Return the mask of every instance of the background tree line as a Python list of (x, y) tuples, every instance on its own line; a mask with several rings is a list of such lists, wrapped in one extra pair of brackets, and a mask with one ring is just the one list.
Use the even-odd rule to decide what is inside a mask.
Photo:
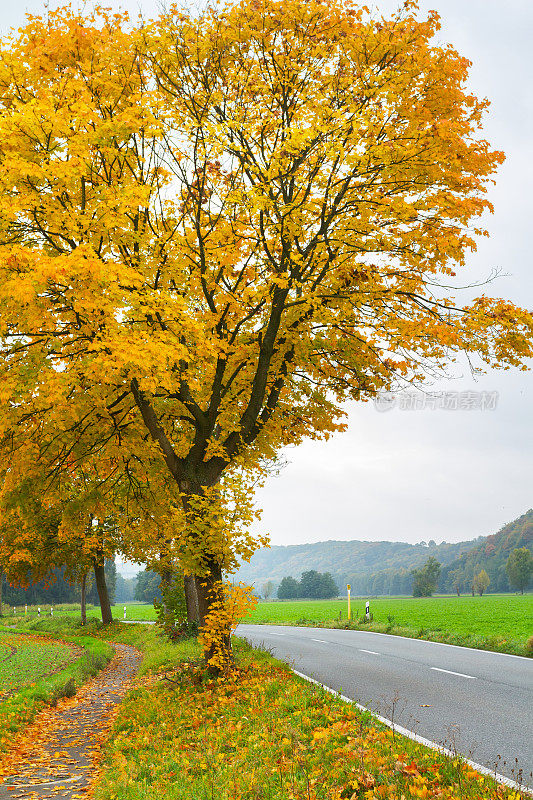
[(287, 576), (283, 578), (277, 592), (278, 599), (327, 599), (339, 596), (339, 590), (330, 573), (320, 573), (314, 570), (303, 572), (300, 581), (291, 576)]
[[(51, 571), (50, 578), (33, 583), (30, 582), (27, 588), (11, 585), (3, 574), (1, 580), (1, 594), (3, 602), (8, 606), (15, 606), (43, 604), (80, 603), (80, 584), (66, 578), (64, 568), (56, 568)], [(128, 585), (129, 581), (118, 574), (114, 559), (106, 559), (104, 567), (105, 579), (111, 604), (127, 600), (124, 596), (123, 586)], [(99, 601), (96, 584), (91, 576), (87, 580), (86, 602), (93, 605), (98, 605)], [(128, 599), (133, 599), (133, 593)], [(117, 592), (120, 587), (121, 593)]]

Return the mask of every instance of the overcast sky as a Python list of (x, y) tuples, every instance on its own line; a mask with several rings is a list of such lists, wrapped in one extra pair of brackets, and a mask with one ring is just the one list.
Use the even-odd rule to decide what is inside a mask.
[[(273, 544), (293, 544), (332, 539), (458, 541), (491, 533), (532, 507), (533, 443), (531, 404), (533, 396), (532, 373), (492, 372), (474, 383), (465, 366), (463, 376), (434, 388), (449, 392), (486, 392), (484, 402), (491, 406), (498, 391), (496, 407), (483, 410), (403, 410), (397, 407), (379, 412), (373, 403), (347, 406), (349, 429), (326, 443), (307, 443), (286, 453), (289, 465), (258, 494), (258, 504), (264, 509), (260, 528), (269, 532)], [(491, 239), (483, 239), (468, 263), (468, 279), (482, 279), (497, 267), (505, 274), (487, 291), (533, 309), (533, 282), (531, 273), (533, 92), (533, 51), (531, 44), (533, 5), (530, 0), (421, 0), (421, 14), (435, 8), (441, 16), (440, 42), (450, 42), (472, 62), (470, 89), (493, 102), (484, 127), (485, 138), (508, 155), (491, 194), (496, 212), (485, 220)], [(25, 11), (39, 13), (43, 3), (0, 0), (2, 33), (23, 23)], [(127, 9), (151, 17), (160, 5), (153, 0), (127, 1), (103, 0), (102, 5)], [(373, 6), (388, 13), (398, 5), (391, 0), (381, 0)]]

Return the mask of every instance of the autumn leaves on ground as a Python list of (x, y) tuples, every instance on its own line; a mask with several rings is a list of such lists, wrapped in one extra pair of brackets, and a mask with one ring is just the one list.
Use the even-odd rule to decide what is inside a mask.
[[(235, 645), (236, 665), (225, 677), (212, 678), (202, 662), (201, 650), (195, 638), (184, 638), (178, 643), (167, 643), (154, 628), (116, 623), (106, 629), (93, 623), (90, 630), (95, 637), (113, 640), (116, 654), (109, 664), (74, 696), (45, 704), (33, 721), (13, 737), (0, 760), (0, 773), (7, 778), (0, 797), (71, 798), (94, 797), (98, 800), (147, 800), (154, 797), (184, 800), (255, 798), (322, 800), (389, 798), (396, 800), (431, 798), (475, 800), (514, 800), (520, 795), (479, 774), (459, 757), (454, 759), (414, 743), (384, 727), (370, 715), (295, 677), (287, 666), (239, 641)], [(119, 707), (114, 703), (124, 695), (139, 664), (138, 651), (144, 654), (136, 679)], [(64, 636), (76, 629), (75, 622), (64, 623)], [(27, 633), (19, 635), (31, 649), (34, 637)]]
[[(230, 632), (253, 603), (252, 591), (227, 579), (268, 537), (253, 532), (255, 487), (276, 470), (282, 449), (308, 438), (324, 439), (345, 429), (345, 400), (365, 401), (405, 383), (418, 387), (459, 358), (476, 373), (487, 367), (526, 369), (532, 354), (533, 317), (527, 310), (485, 294), (463, 301), (453, 286), (471, 286), (466, 257), (484, 231), (476, 222), (491, 206), (486, 194), (504, 154), (492, 150), (479, 128), (489, 103), (467, 93), (468, 60), (437, 41), (438, 14), (424, 18), (410, 0), (387, 20), (348, 0), (246, 0), (188, 11), (172, 6), (152, 22), (101, 9), (79, 14), (67, 6), (33, 18), (0, 45), (0, 571), (16, 587), (50, 578), (55, 568), (80, 589), (83, 624), (87, 588), (94, 578), (106, 639), (141, 647), (158, 667), (164, 654), (172, 673), (135, 690), (123, 707), (98, 793), (103, 797), (154, 797), (153, 783), (162, 797), (500, 797), (507, 795), (457, 764), (413, 748), (294, 679), (281, 666), (240, 651), (234, 659)], [(28, 781), (30, 761), (39, 777), (74, 757), (67, 747), (33, 756), (31, 731), (58, 730), (72, 710), (73, 741), (77, 740), (77, 711), (114, 666), (72, 700), (61, 700), (98, 666), (87, 653), (64, 669), (76, 672), (61, 686), (63, 670), (21, 689), (2, 701), (9, 735), (29, 724), (16, 752), (27, 754), (19, 782)], [(163, 598), (157, 613), (166, 646), (151, 633), (114, 627), (105, 576), (105, 560), (119, 555), (147, 565), (160, 574)], [(14, 658), (15, 639), (5, 641), (6, 659)], [(51, 628), (66, 641), (68, 633), (56, 622)]]
[[(115, 714), (113, 708), (122, 698), (127, 689), (129, 679), (134, 675), (139, 659), (139, 653), (132, 647), (116, 644), (114, 657), (100, 674), (76, 692), (75, 686), (67, 685), (69, 697), (59, 699), (53, 695), (25, 729), (10, 738), (8, 749), (0, 758), (0, 773), (6, 778), (0, 786), (0, 797), (70, 798), (85, 797), (95, 778), (102, 744), (110, 733)], [(30, 650), (34, 642), (41, 642), (36, 637), (26, 634), (22, 649)], [(21, 720), (15, 716), (14, 726)], [(39, 659), (34, 658), (35, 667)]]

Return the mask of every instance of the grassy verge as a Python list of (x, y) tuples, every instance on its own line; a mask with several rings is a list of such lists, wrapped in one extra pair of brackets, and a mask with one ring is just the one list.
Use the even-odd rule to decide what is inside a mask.
[(14, 733), (27, 726), (45, 705), (54, 705), (62, 697), (73, 696), (79, 687), (106, 665), (112, 657), (114, 651), (108, 642), (85, 635), (73, 635), (72, 626), (66, 626), (54, 620), (42, 620), (36, 623), (24, 625), (10, 631), (29, 635), (33, 632), (61, 638), (85, 649), (83, 655), (54, 674), (42, 676), (0, 703), (0, 752), (8, 747), (10, 739)]
[(142, 626), (131, 626), (123, 635), (145, 651), (144, 673), (163, 667), (168, 671), (164, 681), (149, 681), (129, 693), (121, 707), (95, 794), (96, 800), (147, 800), (154, 797), (170, 800), (350, 800), (433, 798), (443, 800), (516, 800), (519, 795), (483, 776), (457, 758), (450, 758), (395, 734), (368, 714), (293, 675), (289, 668), (266, 653), (251, 650), (244, 642), (236, 642), (237, 670), (227, 682), (209, 679), (200, 665), (198, 647), (194, 640), (163, 647), (154, 630), (136, 630)]
[(533, 657), (533, 637), (525, 641), (518, 641), (499, 635), (485, 636), (473, 634), (459, 634), (440, 630), (433, 630), (422, 627), (417, 629), (412, 627), (403, 627), (388, 623), (372, 622), (367, 622), (363, 620), (356, 620), (349, 622), (339, 622), (334, 620), (324, 623), (317, 623), (304, 618), (295, 623), (299, 626), (354, 630), (363, 630), (425, 640), (490, 651), (505, 653), (527, 657)]

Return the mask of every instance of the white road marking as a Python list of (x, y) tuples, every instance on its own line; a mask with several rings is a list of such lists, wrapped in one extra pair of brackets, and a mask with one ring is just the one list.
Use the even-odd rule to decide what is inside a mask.
[(360, 648), (359, 649), (360, 651), (365, 653), (379, 655), (379, 653), (375, 651), (368, 650)]
[(283, 636), (286, 634), (273, 632), (268, 632), (268, 635), (273, 636)]
[(461, 673), (455, 672), (450, 670), (434, 667), (429, 668), (432, 670), (441, 672), (469, 679), (477, 679), (477, 677)]
[(316, 639), (312, 638), (311, 641), (322, 643), (324, 643), (328, 644), (330, 643), (324, 640), (318, 639)]

